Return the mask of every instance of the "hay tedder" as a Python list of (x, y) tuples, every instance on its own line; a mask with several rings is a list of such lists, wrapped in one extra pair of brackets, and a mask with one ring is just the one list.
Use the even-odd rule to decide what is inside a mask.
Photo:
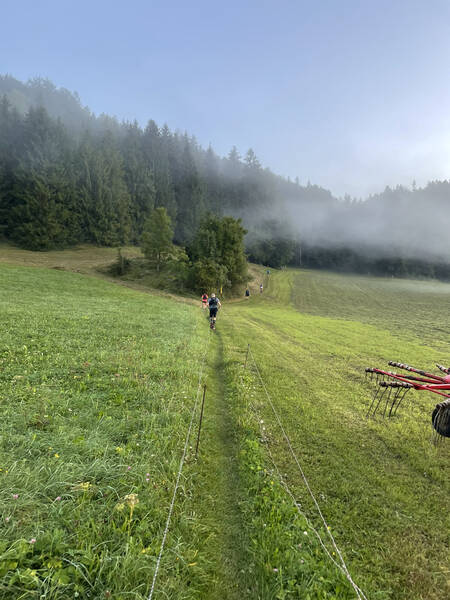
[(395, 415), (408, 392), (412, 390), (432, 392), (441, 396), (443, 400), (435, 406), (431, 419), (433, 427), (436, 433), (436, 440), (445, 437), (450, 437), (450, 369), (438, 364), (436, 366), (445, 375), (438, 375), (421, 370), (402, 363), (389, 361), (388, 365), (409, 373), (399, 373), (370, 367), (366, 368), (366, 375), (376, 379), (376, 387), (372, 401), (367, 412), (367, 416), (374, 416), (378, 410), (383, 411), (383, 416), (391, 417)]

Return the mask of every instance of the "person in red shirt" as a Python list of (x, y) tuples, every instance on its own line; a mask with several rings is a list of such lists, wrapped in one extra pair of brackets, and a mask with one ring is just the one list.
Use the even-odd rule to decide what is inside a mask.
[(205, 291), (202, 296), (202, 308), (205, 309), (208, 303), (208, 296)]

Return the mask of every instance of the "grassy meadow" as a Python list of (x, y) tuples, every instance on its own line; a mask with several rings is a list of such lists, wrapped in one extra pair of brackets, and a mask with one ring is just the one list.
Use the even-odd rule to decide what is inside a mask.
[[(110, 266), (117, 258), (118, 253), (116, 248), (106, 247), (100, 247), (89, 245), (83, 245), (65, 250), (56, 250), (36, 252), (20, 248), (4, 243), (0, 243), (0, 263), (22, 266), (34, 266), (79, 272), (85, 274), (94, 272), (98, 274), (100, 269), (104, 269)], [(134, 258), (143, 256), (142, 255), (139, 247), (127, 247), (122, 249), (123, 256), (130, 258)]]
[[(198, 312), (189, 304), (171, 302), (80, 275), (53, 270), (2, 265), (1, 269), (0, 304), (1, 325), (0, 376), (2, 409), (0, 459), (1, 563), (0, 598), (143, 598), (149, 590), (178, 464), (195, 393), (206, 331), (199, 327)], [(177, 568), (165, 573), (165, 586), (175, 598), (190, 582), (190, 552), (196, 545), (195, 533), (190, 532), (190, 516), (181, 510), (171, 529), (171, 558), (177, 557)], [(179, 507), (191, 487), (189, 469), (185, 471)]]
[[(450, 595), (450, 521), (448, 512), (450, 455), (448, 441), (438, 447), (432, 446), (431, 412), (438, 399), (430, 394), (410, 392), (394, 419), (364, 418), (373, 392), (364, 377), (365, 366), (387, 366), (387, 360), (396, 360), (432, 370), (434, 363), (450, 364), (450, 343), (445, 331), (445, 314), (450, 302), (450, 285), (441, 283), (369, 278), (286, 270), (266, 276), (264, 294), (224, 309), (221, 317), (229, 362), (242, 363), (246, 345), (250, 344), (263, 378), (323, 511), (346, 558), (350, 572), (369, 599), (444, 599)], [(280, 432), (251, 362), (242, 391), (250, 421), (264, 420), (265, 440), (302, 508), (316, 526), (320, 527), (313, 505)], [(280, 586), (288, 597), (308, 597), (293, 581), (296, 566), (289, 549), (285, 547), (286, 573)], [(282, 567), (281, 551), (275, 537), (270, 543), (280, 556), (278, 570)], [(347, 597), (335, 591), (322, 597)]]
[[(347, 600), (357, 595), (333, 561), (336, 557), (269, 406), (251, 356), (243, 369), (248, 344), (352, 577), (370, 600), (443, 600), (450, 597), (449, 444), (431, 445), (431, 412), (437, 400), (429, 394), (409, 393), (395, 419), (365, 418), (372, 391), (364, 376), (365, 366), (384, 366), (392, 359), (431, 370), (435, 362), (450, 364), (450, 344), (444, 328), (450, 301), (450, 284), (350, 276), (308, 271), (272, 271), (269, 277), (255, 266), (252, 292), (264, 280), (264, 293), (226, 304), (220, 310), (216, 332), (210, 332), (199, 303), (131, 289), (94, 276), (95, 266), (115, 259), (115, 251), (101, 257), (85, 248), (83, 274), (68, 271), (79, 270), (74, 251), (42, 254), (11, 250), (0, 259), (0, 398), (2, 414), (0, 429), (0, 599), (148, 598), (201, 369), (207, 388), (204, 420), (198, 461), (193, 458), (196, 428), (190, 443), (153, 598), (158, 599)], [(325, 540), (331, 559), (324, 551), (312, 528)]]

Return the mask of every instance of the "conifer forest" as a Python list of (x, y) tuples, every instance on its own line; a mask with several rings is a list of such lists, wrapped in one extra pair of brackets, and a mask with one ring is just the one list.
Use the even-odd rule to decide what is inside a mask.
[(241, 219), (247, 233), (245, 240), (247, 254), (251, 260), (275, 267), (288, 265), (384, 275), (450, 278), (450, 241), (439, 215), (448, 210), (450, 199), (450, 181), (436, 181), (418, 189), (413, 181), (410, 187), (386, 188), (384, 192), (365, 199), (337, 198), (318, 185), (282, 177), (263, 167), (251, 147), (242, 156), (234, 146), (225, 158), (220, 156), (211, 147), (203, 148), (192, 135), (149, 120), (145, 127), (136, 122), (123, 122), (104, 114), (95, 116), (81, 101), (77, 94), (57, 87), (47, 79), (34, 79), (24, 83), (6, 74), (0, 78), (0, 237), (27, 249), (38, 250), (68, 247), (81, 243), (93, 243), (100, 246), (139, 245), (147, 218), (155, 208), (164, 207), (172, 222), (175, 244), (186, 247), (192, 244), (204, 215), (231, 216)]

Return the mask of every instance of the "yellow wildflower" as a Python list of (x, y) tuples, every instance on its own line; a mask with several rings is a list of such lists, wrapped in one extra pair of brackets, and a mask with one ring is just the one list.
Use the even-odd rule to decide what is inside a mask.
[(126, 495), (124, 499), (129, 506), (132, 507), (133, 507), (139, 503), (138, 495), (133, 493), (131, 494)]
[(83, 482), (74, 486), (73, 490), (76, 491), (85, 491), (83, 492), (89, 491), (92, 486), (92, 484), (88, 482)]

